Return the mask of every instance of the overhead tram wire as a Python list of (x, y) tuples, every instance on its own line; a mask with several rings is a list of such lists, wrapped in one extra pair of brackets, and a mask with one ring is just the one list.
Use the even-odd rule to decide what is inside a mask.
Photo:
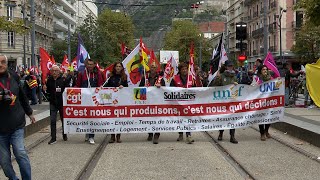
[(132, 4), (116, 3), (100, 2), (96, 2), (95, 0), (95, 2), (88, 0), (77, 0), (79, 1), (92, 3), (97, 4), (107, 5), (114, 6), (133, 6), (140, 7), (155, 6), (178, 6), (178, 4), (174, 3), (157, 4)]

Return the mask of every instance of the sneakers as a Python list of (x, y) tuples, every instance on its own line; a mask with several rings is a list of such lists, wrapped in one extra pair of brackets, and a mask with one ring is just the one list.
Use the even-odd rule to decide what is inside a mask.
[(188, 144), (192, 144), (194, 141), (191, 136), (188, 136), (186, 139), (186, 143)]
[(88, 138), (89, 144), (95, 144), (95, 142), (93, 138), (89, 138), (89, 140)]
[(66, 134), (63, 134), (63, 140), (66, 141), (68, 140), (68, 138)]
[(179, 134), (179, 138), (178, 136), (177, 141), (183, 141), (183, 134)]
[(57, 141), (55, 139), (51, 139), (48, 143), (50, 145), (55, 144)]

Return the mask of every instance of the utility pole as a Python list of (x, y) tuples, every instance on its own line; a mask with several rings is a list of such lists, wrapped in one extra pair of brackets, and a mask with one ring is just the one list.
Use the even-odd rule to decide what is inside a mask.
[(264, 35), (264, 55), (266, 58), (268, 51), (268, 32), (267, 17), (267, 0), (264, 0), (264, 8), (263, 8), (264, 10), (263, 15), (264, 13), (263, 19), (264, 25), (263, 29)]
[(68, 60), (70, 64), (71, 62), (71, 42), (70, 44), (71, 37), (70, 26), (71, 26), (69, 21), (68, 28)]
[[(25, 68), (26, 64), (26, 36), (24, 33), (23, 38), (23, 63), (22, 63)], [(22, 7), (21, 5), (23, 16), (24, 27), (25, 25), (26, 27), (26, 17), (25, 6), (25, 2), (23, 2)]]
[(31, 33), (31, 66), (35, 66), (35, 5), (34, 0), (30, 0), (31, 8), (30, 12), (31, 20), (31, 26), (32, 24)]

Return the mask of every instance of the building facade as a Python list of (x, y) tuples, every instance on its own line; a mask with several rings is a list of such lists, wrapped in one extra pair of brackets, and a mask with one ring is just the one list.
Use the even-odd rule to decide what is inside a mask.
[(76, 2), (77, 18), (77, 26), (81, 25), (84, 21), (85, 18), (89, 15), (93, 17), (95, 19), (97, 19), (98, 15), (98, 10), (97, 6), (93, 2), (85, 1), (78, 1)]
[[(0, 54), (4, 54), (8, 57), (9, 67), (14, 67), (17, 65), (22, 65), (31, 66), (31, 36), (30, 29), (31, 25), (30, 18), (30, 10), (31, 6), (28, 0), (14, 0), (8, 1), (0, 0), (0, 16), (6, 17), (8, 21), (9, 20), (20, 19), (24, 20), (26, 30), (28, 30), (26, 34), (18, 34), (14, 31), (6, 32), (0, 32)], [(36, 60), (35, 58), (36, 66), (39, 62), (39, 58), (37, 58), (39, 53), (39, 47), (42, 47), (46, 49), (50, 49), (54, 37), (53, 30), (53, 6), (54, 4), (52, 0), (36, 0), (35, 3), (35, 50)]]
[[(280, 42), (282, 47), (282, 57), (283, 61), (295, 62), (295, 57), (291, 50), (291, 49), (294, 44), (294, 37), (297, 30), (302, 26), (303, 20), (303, 12), (294, 10), (295, 0), (241, 0), (235, 1), (229, 0), (229, 5), (228, 10), (231, 11), (235, 7), (242, 9), (241, 13), (235, 14), (227, 11), (228, 21), (228, 27), (230, 36), (229, 40), (230, 52), (235, 54), (236, 58), (240, 51), (234, 48), (237, 41), (235, 39), (235, 28), (232, 24), (241, 21), (247, 23), (247, 41), (245, 41), (247, 44), (246, 56), (247, 55), (250, 68), (253, 68), (255, 60), (258, 58), (264, 59), (264, 48), (267, 48), (273, 55), (277, 63), (281, 63), (282, 61), (280, 55)], [(268, 38), (268, 47), (264, 47), (264, 1), (267, 1), (267, 16)], [(232, 18), (237, 21), (233, 23)], [(280, 16), (280, 12), (282, 12), (282, 16)], [(280, 31), (281, 33), (281, 40), (280, 37)], [(281, 27), (279, 26), (281, 21)]]
[(55, 4), (54, 9), (54, 15), (53, 19), (54, 23), (54, 33), (56, 38), (64, 40), (67, 38), (68, 34), (68, 28), (70, 28), (70, 32), (73, 33), (75, 32), (77, 21), (77, 13), (76, 6), (75, 6), (77, 1), (75, 0), (53, 0)]

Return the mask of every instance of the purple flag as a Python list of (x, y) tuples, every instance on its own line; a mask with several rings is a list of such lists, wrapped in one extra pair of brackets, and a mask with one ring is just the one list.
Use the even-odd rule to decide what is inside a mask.
[(274, 78), (280, 77), (280, 74), (277, 67), (273, 57), (271, 53), (269, 51), (265, 59), (263, 64), (269, 68), (267, 69), (269, 69), (274, 72)]

